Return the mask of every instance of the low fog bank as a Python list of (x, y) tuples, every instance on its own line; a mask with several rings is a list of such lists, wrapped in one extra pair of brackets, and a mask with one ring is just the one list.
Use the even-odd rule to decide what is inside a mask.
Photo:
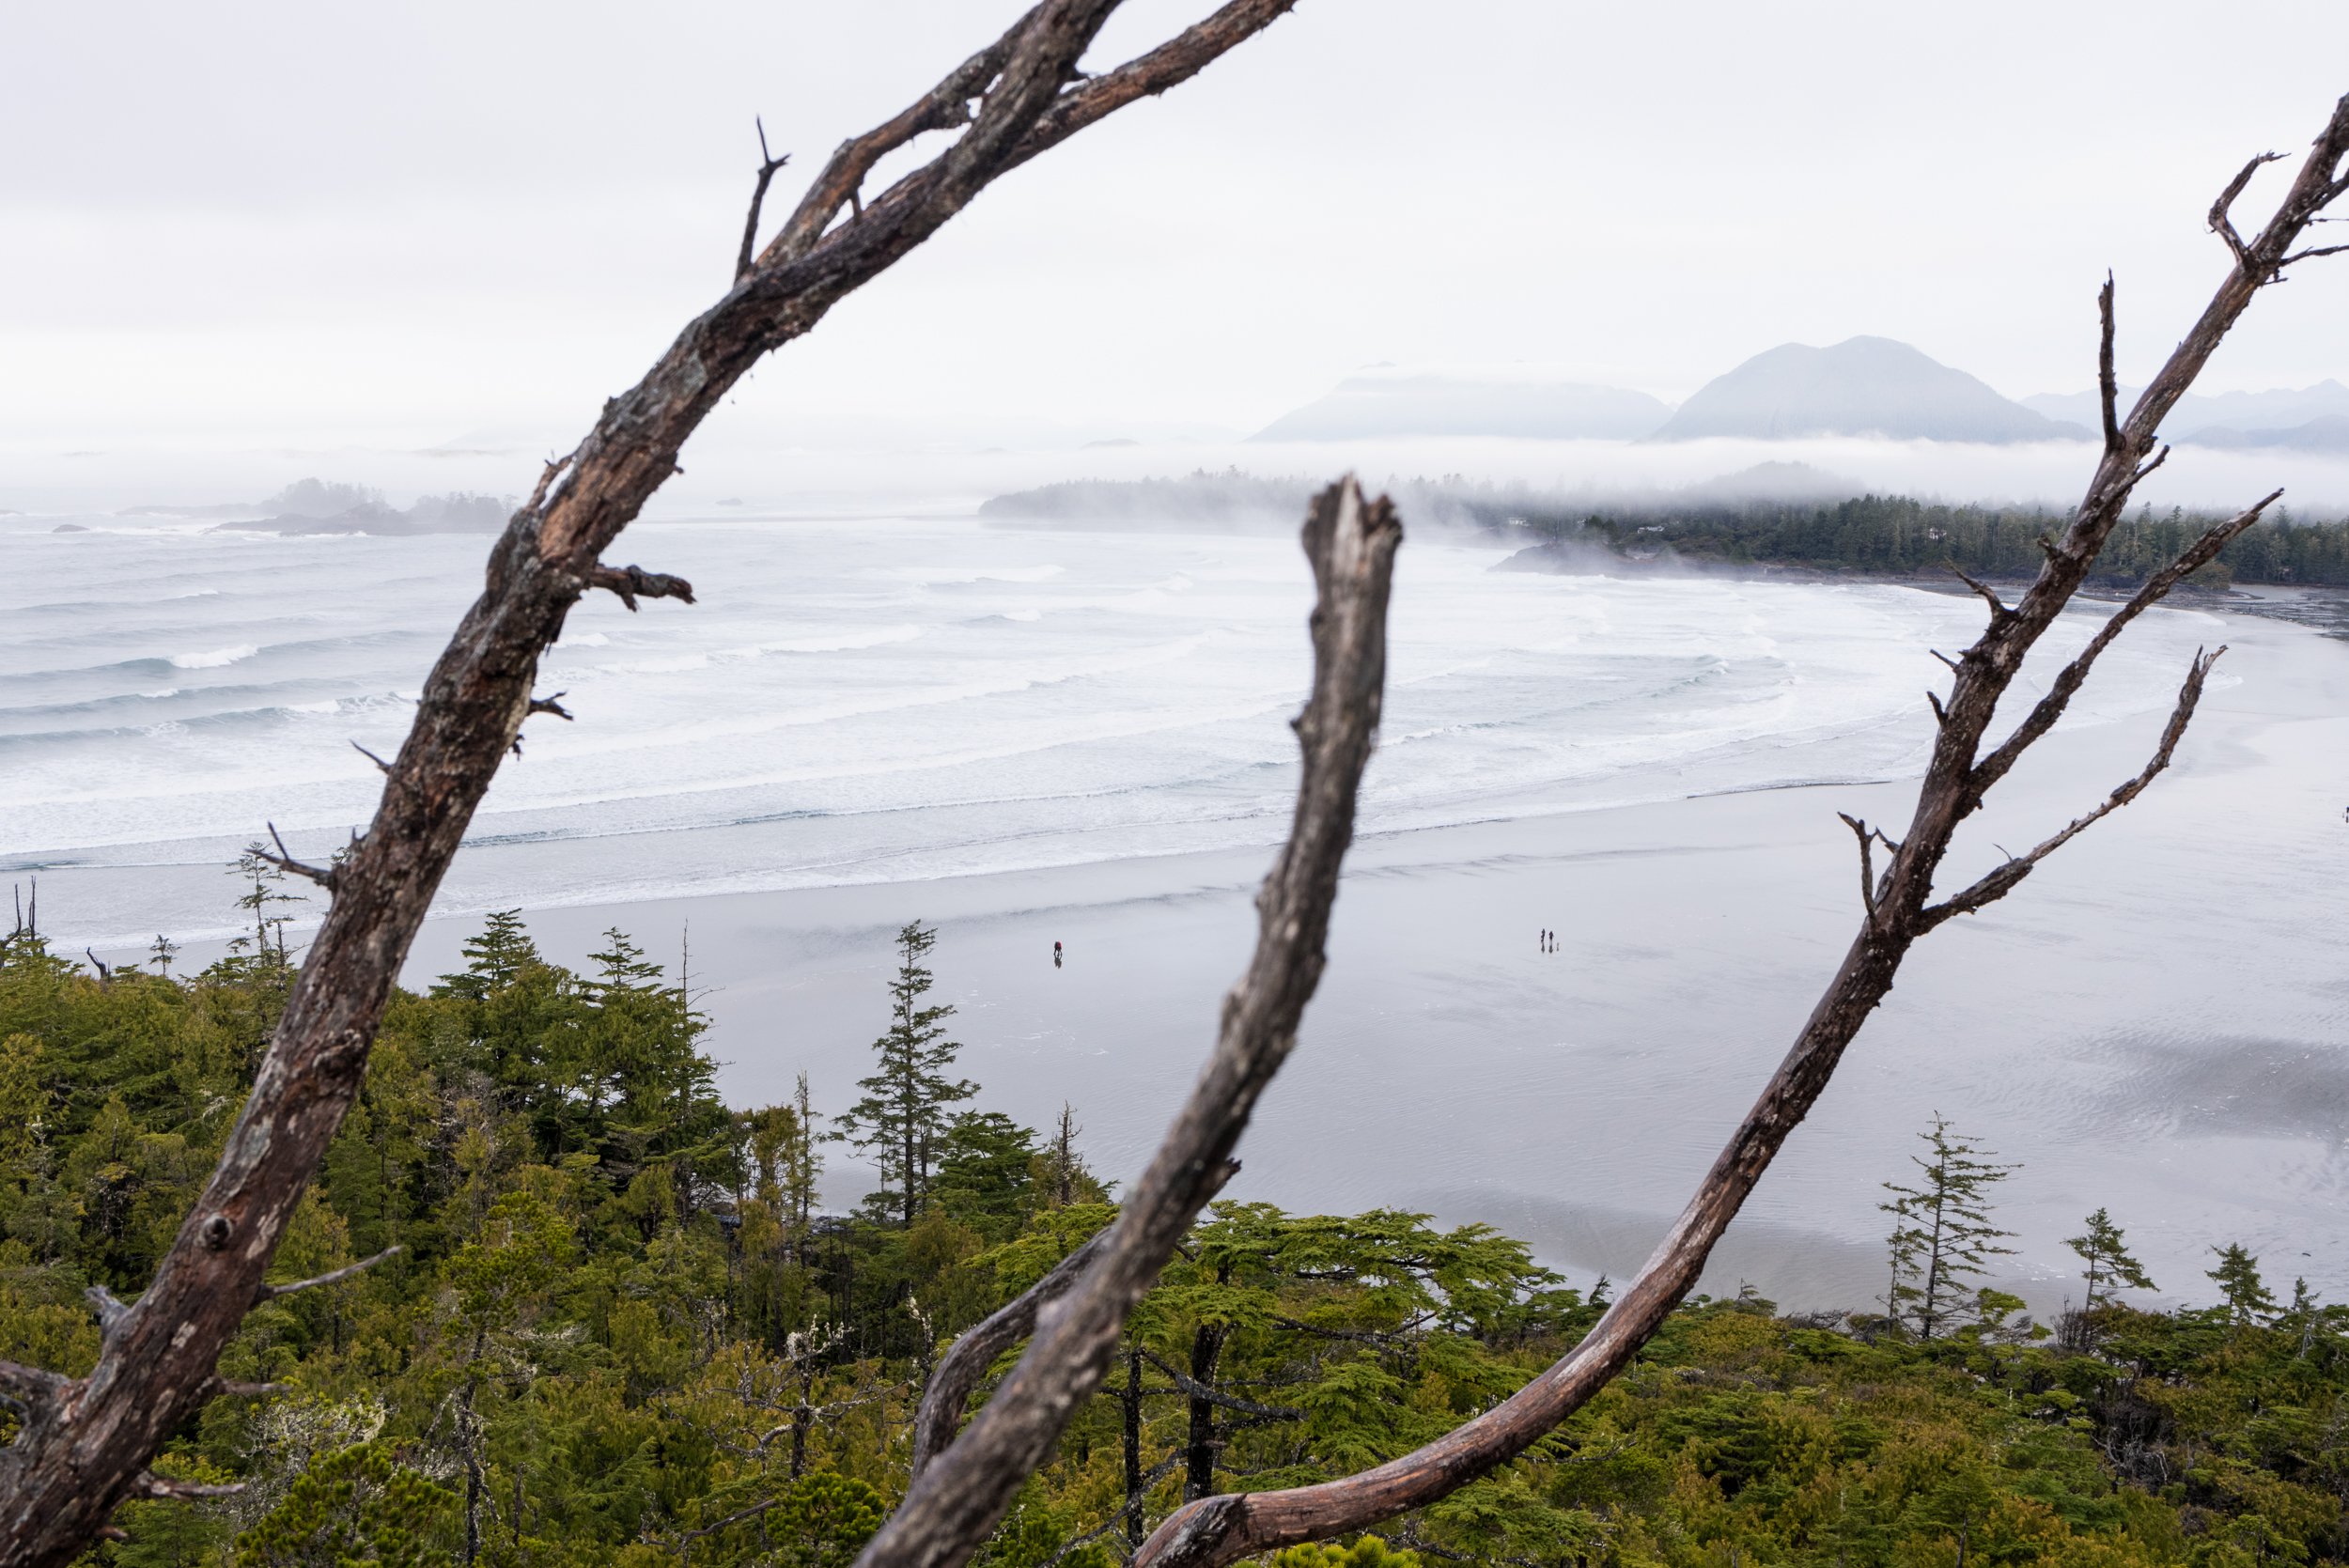
[[(1702, 486), (1726, 486), (1713, 499), (1809, 499), (1773, 491), (1765, 480), (1809, 472), (1843, 494), (1900, 494), (1957, 504), (2067, 505), (2076, 501), (2096, 460), (2093, 444), (2072, 441), (1992, 444), (1854, 438), (1777, 441), (1719, 439), (1675, 442), (1431, 438), (1330, 442), (1157, 441), (1014, 449), (884, 442), (811, 449), (741, 431), (711, 431), (686, 448), (683, 470), (647, 507), (652, 518), (968, 516), (992, 499), (1059, 484), (1238, 474), (1269, 486), (1255, 505), (1291, 513), (1301, 495), (1348, 471), (1375, 485), (1407, 483), (1415, 476), (1614, 506)], [(501, 446), (411, 450), (9, 452), (0, 482), (0, 527), (164, 508), (238, 507), (246, 519), (263, 517), (254, 501), (313, 474), (381, 492), (391, 508), (447, 494), (511, 496), (529, 492), (549, 455), (569, 443), (513, 442)], [(2179, 447), (2138, 496), (2157, 508), (2233, 509), (2280, 485), (2296, 516), (2333, 517), (2349, 513), (2349, 459), (2281, 448)]]
[[(1392, 497), (1415, 526), (1501, 532), (1597, 511), (1645, 515), (1676, 508), (1834, 503), (1865, 493), (1860, 483), (1801, 463), (1773, 460), (1716, 478), (1680, 486), (1547, 488), (1522, 480), (1491, 481), (1462, 474), (1367, 477), (1370, 487)], [(992, 497), (978, 507), (979, 518), (994, 526), (1037, 528), (1150, 527), (1199, 532), (1285, 532), (1293, 529), (1309, 498), (1329, 482), (1326, 477), (1268, 476), (1229, 470), (1131, 480), (1067, 480)]]

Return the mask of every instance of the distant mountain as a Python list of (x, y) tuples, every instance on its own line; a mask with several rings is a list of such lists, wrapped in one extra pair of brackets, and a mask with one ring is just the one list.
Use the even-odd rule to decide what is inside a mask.
[(1670, 415), (1669, 406), (1644, 393), (1618, 388), (1497, 374), (1488, 378), (1453, 374), (1373, 371), (1348, 378), (1326, 396), (1283, 415), (1251, 439), (1267, 442), (1327, 441), (1418, 436), (1484, 436), (1537, 439), (1635, 439), (1654, 431)]
[[(2170, 439), (2222, 445), (2294, 443), (2248, 442), (2232, 438), (2251, 434), (2290, 430), (2328, 416), (2349, 415), (2349, 386), (2329, 379), (2306, 388), (2231, 393), (2213, 396), (2187, 395), (2181, 398), (2165, 424), (2164, 432)], [(2024, 405), (2051, 417), (2075, 421), (2089, 428), (2101, 427), (2097, 393), (2090, 390), (2068, 394), (2038, 394), (2020, 399)], [(2119, 406), (2123, 417), (2142, 389), (2123, 386), (2119, 390)], [(2219, 439), (2204, 442), (2204, 432), (2215, 432)]]
[(1868, 489), (1861, 483), (1804, 463), (1773, 460), (1683, 487), (1672, 496), (1682, 505), (1759, 503), (1785, 504), (1841, 501), (1860, 496)]
[(1859, 336), (1826, 349), (1790, 343), (1759, 354), (1698, 390), (1652, 438), (1670, 441), (1721, 437), (1777, 439), (1837, 435), (1877, 435), (1906, 439), (1993, 442), (2076, 439), (2088, 433), (2085, 427), (2061, 423), (2006, 398), (1974, 377), (1940, 364), (1908, 345), (1882, 337)]
[(2297, 426), (2282, 428), (2243, 430), (2227, 427), (2211, 427), (2197, 430), (2187, 441), (2196, 445), (2228, 448), (2279, 448), (2336, 455), (2349, 455), (2349, 414), (2338, 413), (2319, 416)]

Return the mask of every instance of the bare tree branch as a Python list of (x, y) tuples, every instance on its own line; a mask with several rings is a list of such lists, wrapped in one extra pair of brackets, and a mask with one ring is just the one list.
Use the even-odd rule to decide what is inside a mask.
[(599, 565), (587, 573), (590, 585), (606, 589), (615, 594), (630, 612), (637, 611), (636, 598), (675, 598), (690, 604), (695, 601), (691, 583), (681, 578), (666, 574), (647, 572), (633, 565), (619, 569)]
[(46, 1411), (54, 1405), (69, 1380), (64, 1375), (42, 1369), (11, 1361), (0, 1360), (0, 1400), (23, 1412)]
[(2279, 489), (2233, 518), (2212, 527), (2168, 567), (2153, 575), (2056, 676), (2049, 689), (2013, 734), (1973, 768), (1968, 784), (1974, 803), (2013, 768), (2026, 750), (2051, 730), (2085, 681), (2095, 661), (2130, 622), (2169, 595), (2175, 585), (2216, 558), (2222, 549), (2252, 525), (2284, 493)]
[(334, 884), (334, 870), (310, 865), (292, 859), (272, 822), (265, 825), (275, 849), (273, 853), (255, 844), (248, 850), (257, 859), (312, 881), (331, 892)]
[(1385, 668), (1385, 617), (1400, 526), (1390, 502), (1366, 502), (1350, 477), (1315, 498), (1302, 536), (1318, 593), (1310, 625), (1315, 662), (1312, 693), (1295, 725), (1304, 760), (1291, 832), (1258, 895), (1259, 939), (1247, 970), (1224, 1001), (1219, 1040), (1193, 1092), (1079, 1281), (1058, 1299), (1040, 1309), (1028, 1350), (958, 1438), (936, 1455), (858, 1560), (866, 1568), (887, 1564), (943, 1568), (961, 1563), (994, 1527), (1026, 1476), (1043, 1461), (1069, 1420), (1100, 1385), (1129, 1313), (1222, 1179), (1222, 1170), (1261, 1093), (1293, 1048), (1299, 1018), (1318, 983), (1339, 870), (1352, 835), (1356, 796), (1381, 712)]
[[(2122, 442), (2117, 407), (2118, 384), (2115, 365), (2115, 316), (2114, 281), (2109, 272), (2098, 297), (2101, 328), (2098, 365), (2099, 394), (2104, 446), (2108, 453), (2118, 450)], [(2042, 544), (2051, 551), (2056, 547), (2043, 536)]]
[(141, 1496), (154, 1499), (190, 1501), (207, 1500), (238, 1495), (245, 1489), (245, 1483), (205, 1483), (157, 1475), (143, 1470), (134, 1480), (134, 1490)]
[[(0, 1561), (11, 1568), (65, 1568), (98, 1533), (167, 1435), (202, 1403), (219, 1354), (254, 1301), (287, 1223), (356, 1093), (373, 1037), (412, 941), (489, 784), (528, 714), (538, 662), (589, 587), (683, 598), (677, 580), (602, 567), (600, 558), (677, 468), (682, 445), (734, 385), (768, 353), (814, 329), (834, 304), (920, 245), (1005, 171), (1084, 119), (1096, 98), (1066, 106), (1038, 143), (1029, 139), (1076, 78), (1078, 64), (1119, 0), (1041, 0), (991, 47), (926, 99), (918, 127), (894, 124), (863, 140), (874, 158), (924, 129), (961, 129), (934, 157), (846, 223), (825, 226), (871, 165), (860, 152), (805, 201), (779, 242), (681, 333), (637, 384), (609, 403), (578, 447), (551, 462), (491, 551), (484, 586), (431, 672), (368, 829), (337, 869), (334, 900), (290, 989), (276, 1031), (214, 1172), (138, 1302), (115, 1320), (94, 1370), (0, 1454)], [(1279, 9), (1244, 2), (1220, 12), (1231, 24), (1182, 36), (1194, 40), (1159, 79), (1179, 81), (1268, 23)]]
[(1963, 583), (1984, 600), (1990, 608), (1994, 622), (2014, 613), (1992, 588), (1952, 565), (1948, 569)]
[(2113, 790), (2105, 801), (2022, 856), (2010, 856), (2001, 865), (1962, 892), (1921, 912), (1921, 930), (1928, 931), (1958, 914), (1973, 912), (2011, 892), (2044, 859), (2095, 822), (2134, 800), (2170, 763), (2201, 698), (2207, 675), (2225, 649), (2223, 645), (2206, 655), (2199, 648), (2153, 757), (2139, 773)]
[(2232, 225), (2230, 210), (2234, 200), (2240, 195), (2258, 170), (2266, 163), (2281, 161), (2283, 154), (2268, 152), (2251, 158), (2225, 187), (2208, 213), (2209, 226), (2226, 242), (2235, 258), (2239, 268), (2250, 268), (2251, 254)]
[(130, 1306), (116, 1296), (112, 1291), (102, 1284), (92, 1284), (85, 1288), (84, 1296), (98, 1319), (102, 1335), (111, 1337), (117, 1327), (130, 1311)]
[(766, 194), (775, 173), (789, 163), (789, 153), (776, 158), (770, 153), (763, 129), (763, 119), (754, 116), (761, 153), (761, 166), (756, 179), (739, 246), (734, 277), (738, 282), (750, 272), (754, 264), (754, 250), (760, 214)]
[(1170, 1379), (1176, 1390), (1189, 1397), (1266, 1421), (1294, 1421), (1302, 1419), (1303, 1411), (1291, 1407), (1271, 1405), (1247, 1400), (1200, 1383), (1157, 1353), (1145, 1348), (1142, 1351), (1143, 1357)]
[(394, 1244), (374, 1255), (319, 1276), (283, 1284), (263, 1283), (259, 1286), (257, 1299), (270, 1299), (344, 1281), (352, 1278), (401, 1252), (405, 1248), (400, 1244)]
[[(1017, 1298), (959, 1336), (935, 1367), (913, 1421), (910, 1471), (916, 1477), (956, 1438), (972, 1395), (998, 1357), (1030, 1336), (1040, 1310), (1064, 1296), (1099, 1253), (1109, 1234), (1105, 1227), (1074, 1250)], [(1227, 1160), (1218, 1169), (1208, 1201), (1238, 1172), (1239, 1162)]]
[[(1164, 1521), (1136, 1557), (1134, 1568), (1213, 1568), (1299, 1543), (1347, 1534), (1439, 1498), (1523, 1453), (1618, 1374), (1695, 1283), (1712, 1249), (1789, 1135), (1812, 1109), (1861, 1025), (1888, 993), (1911, 944), (1946, 916), (1928, 913), (1933, 878), (1974, 799), (1971, 780), (1995, 710), (2039, 639), (2067, 606), (2117, 525), (2160, 426), (2308, 224), (2349, 183), (2349, 97), (2343, 97), (2272, 218), (2119, 427), (2119, 441), (2105, 450), (2064, 534), (2015, 606), (1995, 605), (1989, 624), (1960, 660), (1909, 828), (1876, 887), (1875, 905), (1791, 1049), (1654, 1253), (1581, 1343), (1508, 1400), (1420, 1450), (1349, 1478), (1294, 1489), (1218, 1496), (1189, 1502)], [(2199, 658), (2153, 765), (2095, 813), (2056, 836), (2048, 851), (2133, 795), (2165, 764), (2197, 701), (2209, 662)], [(2248, 174), (2221, 199), (2219, 219)]]

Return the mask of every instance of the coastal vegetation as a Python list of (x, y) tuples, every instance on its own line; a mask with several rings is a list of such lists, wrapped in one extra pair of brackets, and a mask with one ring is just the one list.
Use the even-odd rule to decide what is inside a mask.
[[(483, 588), (423, 686), (372, 819), (329, 866), (295, 861), (272, 830), (251, 860), (312, 880), (332, 898), (297, 970), (257, 879), (255, 932), (214, 995), (159, 973), (71, 974), (28, 927), (11, 934), (9, 1142), (27, 1231), (9, 1256), (29, 1295), (0, 1387), (17, 1424), (0, 1460), (0, 1559), (16, 1568), (132, 1545), (117, 1511), (217, 1497), (234, 1447), (190, 1450), (188, 1433), (233, 1433), (248, 1400), (281, 1410), (305, 1460), (233, 1495), (263, 1513), (237, 1547), (250, 1561), (425, 1561), (430, 1513), (461, 1498), (462, 1554), (477, 1563), (509, 1495), (508, 1547), (690, 1561), (696, 1546), (868, 1568), (953, 1568), (981, 1557), (1045, 1568), (1107, 1534), (1067, 1536), (1066, 1467), (1126, 1482), (1115, 1499), (1133, 1563), (1209, 1568), (1282, 1553), (1298, 1568), (1383, 1552), (1358, 1538), (1394, 1520), (1454, 1532), (1415, 1549), (1528, 1560), (1494, 1490), (1515, 1481), (1559, 1519), (1540, 1557), (1587, 1560), (1575, 1441), (1668, 1355), (1709, 1257), (1910, 953), (2016, 889), (2048, 855), (2127, 803), (2170, 766), (2218, 654), (2201, 651), (2143, 768), (2061, 829), (1955, 892), (1936, 884), (1958, 830), (2061, 720), (2101, 652), (2141, 613), (2253, 526), (2280, 492), (2206, 530), (2149, 576), (1994, 745), (1988, 731), (2025, 660), (2096, 569), (2139, 483), (2165, 459), (2162, 425), (2258, 294), (2295, 265), (2349, 247), (2302, 244), (2349, 189), (2349, 97), (2337, 104), (2270, 217), (2247, 240), (2234, 201), (2275, 154), (2253, 157), (2220, 193), (2207, 224), (2234, 256), (2209, 303), (2125, 414), (2118, 402), (2115, 287), (2098, 295), (2101, 450), (2077, 506), (2013, 604), (1985, 582), (1981, 631), (1930, 698), (1938, 732), (1901, 837), (1846, 816), (1858, 843), (1860, 919), (1801, 1030), (1650, 1258), (1584, 1332), (1521, 1251), (1484, 1234), (1423, 1234), (1417, 1216), (1329, 1226), (1284, 1273), (1286, 1216), (1226, 1251), (1212, 1234), (1251, 1114), (1291, 1051), (1322, 972), (1386, 675), (1386, 621), (1402, 522), (1349, 477), (1315, 496), (1301, 537), (1316, 590), (1294, 822), (1257, 896), (1258, 935), (1213, 1048), (1147, 1165), (1081, 1243), (1070, 1226), (1044, 1241), (1018, 1191), (1019, 1128), (937, 1117), (960, 1089), (908, 942), (894, 1063), (887, 1044), (860, 1137), (900, 1139), (900, 1219), (871, 1219), (827, 1250), (792, 1235), (787, 1176), (816, 1133), (802, 1107), (770, 1108), (761, 1143), (718, 1101), (685, 986), (615, 932), (584, 975), (528, 953), (513, 928), (487, 934), (459, 975), (421, 1000), (399, 988), (403, 962), (480, 801), (533, 716), (573, 717), (535, 688), (571, 608), (591, 591), (692, 603), (684, 579), (607, 555), (704, 421), (763, 358), (930, 237), (997, 178), (1254, 37), (1291, 0), (1236, 0), (1143, 54), (1104, 71), (1080, 69), (1117, 0), (1043, 0), (900, 114), (840, 146), (762, 249), (761, 206), (783, 158), (762, 154), (730, 286), (549, 465), (493, 548)], [(1954, 1527), (1954, 1568), (1983, 1545), (2015, 1560), (2186, 1550), (2185, 1507), (2238, 1526), (2246, 1562), (2330, 1548), (2298, 1495), (2245, 1476), (2259, 1503), (2231, 1514), (2184, 1490), (2173, 1534), (2158, 1517), (2076, 1545), (2063, 1453), (2033, 1454), (2017, 1428), (1903, 1448), (1822, 1394), (1712, 1429), (1726, 1471), (1678, 1471), (1644, 1559), (1780, 1551), (1938, 1558), (1903, 1521)], [(1205, 1413), (1204, 1469), (1246, 1488), (1189, 1498), (1143, 1538), (1148, 1365)], [(861, 1358), (852, 1377), (825, 1374), (834, 1319), (777, 1330), (820, 1297), (856, 1307), (857, 1234), (895, 1236), (906, 1281), (890, 1311), (837, 1319)], [(1169, 1289), (1263, 1284), (1270, 1301), (1193, 1300), (1200, 1335), (1228, 1327), (1229, 1369), (1176, 1374), (1143, 1343), (1185, 1310)], [(403, 1431), (446, 1433), (454, 1471), (402, 1467), (383, 1384), (416, 1373)], [(901, 1497), (879, 1430), (903, 1345), (919, 1405)], [(321, 1377), (347, 1414), (275, 1403), (321, 1345), (349, 1375)], [(2227, 1333), (2261, 1331), (2266, 1289), (2236, 1254)], [(135, 994), (152, 1012), (81, 1027), (73, 986)], [(730, 1338), (740, 1256), (769, 1292), (756, 1340)], [(52, 1048), (86, 1118), (44, 1144)], [(1765, 1491), (1748, 1539), (1725, 1528), (1757, 1475), (1808, 1474), (1787, 1492)], [(1298, 1371), (1238, 1379), (1247, 1344), (1287, 1344)], [(1026, 1344), (964, 1427), (975, 1364)], [(866, 201), (888, 157), (933, 132), (950, 134)], [(2008, 1386), (1994, 1364), (1953, 1369), (1952, 1394)], [(2002, 1453), (2034, 1490), (1994, 1515)], [(2322, 1449), (2319, 1406), (2250, 1395), (2261, 1417), (2295, 1407)], [(1118, 1407), (1116, 1459), (1096, 1458), (1105, 1397)], [(534, 1465), (558, 1468), (533, 1537)], [(77, 1268), (95, 1326), (55, 1296)], [(1270, 1452), (1213, 1439), (1260, 1420)], [(996, 1250), (1032, 1243), (1029, 1283)]]
[[(884, 1124), (825, 1115), (807, 1096), (754, 1109), (723, 1104), (689, 990), (615, 930), (578, 970), (549, 960), (513, 914), (492, 915), (465, 948), (465, 968), (393, 1000), (360, 1095), (280, 1248), (272, 1280), (331, 1281), (265, 1299), (220, 1359), (226, 1392), (173, 1433), (155, 1467), (190, 1495), (128, 1503), (91, 1564), (405, 1564), (847, 1565), (907, 1489), (915, 1404), (941, 1351), (1112, 1219), (1116, 1194), (1083, 1161), (1068, 1117), (1049, 1136), (968, 1104), (947, 1041), (929, 1001), (919, 961), (935, 934), (907, 925), (875, 1075), (924, 1133), (930, 1169), (909, 1191), (884, 1147), (880, 1202), (834, 1213), (818, 1197), (826, 1154)], [(1297, 1548), (1283, 1568), (1398, 1568), (1451, 1562), (1955, 1568), (1960, 1563), (2258, 1568), (2349, 1559), (2349, 1313), (2296, 1288), (2281, 1302), (2241, 1246), (2216, 1250), (2203, 1305), (2159, 1311), (2124, 1297), (2152, 1284), (2101, 1209), (2076, 1240), (2084, 1289), (2052, 1335), (1969, 1274), (1999, 1235), (1987, 1199), (2002, 1168), (1937, 1117), (1908, 1182), (1890, 1183), (1891, 1287), (1856, 1312), (1783, 1314), (1748, 1292), (1680, 1305), (1627, 1371), (1542, 1444), (1473, 1485), (1336, 1548)], [(1514, 1391), (1592, 1328), (1610, 1296), (1606, 1280), (1568, 1283), (1504, 1234), (1401, 1212), (1315, 1217), (1227, 1201), (1203, 1216), (1122, 1333), (1114, 1364), (979, 1554), (997, 1568), (1113, 1568), (1186, 1499), (1332, 1479), (1399, 1455)], [(91, 973), (23, 929), (0, 946), (0, 1354), (77, 1376), (100, 1348), (86, 1289), (135, 1293), (148, 1277), (218, 1153), (292, 978), (277, 891), (264, 875), (247, 885), (253, 934), (195, 974), (163, 943), (145, 964)]]
[[(1479, 520), (1539, 536), (1562, 564), (1610, 555), (1632, 564), (1674, 559), (1690, 565), (1768, 566), (1866, 576), (1921, 577), (1956, 568), (1977, 577), (2008, 582), (2031, 577), (2044, 558), (2041, 540), (2061, 535), (2066, 517), (2050, 509), (1936, 503), (1897, 496), (1869, 495), (1837, 502), (1726, 502), (1654, 509), (1484, 507)], [(2233, 538), (2189, 581), (2197, 586), (2223, 587), (2232, 583), (2349, 587), (2349, 520), (2300, 521), (2280, 507)], [(2116, 527), (2088, 581), (2102, 588), (2137, 586), (2163, 568), (2222, 518), (2174, 507), (2163, 514), (2142, 505)]]
[[(1679, 565), (1907, 579), (1947, 576), (1952, 567), (1992, 581), (2028, 581), (2045, 559), (2041, 540), (2061, 535), (2070, 514), (2046, 506), (1945, 503), (1875, 492), (1848, 497), (1739, 495), (1737, 476), (1691, 490), (1608, 500), (1445, 475), (1389, 480), (1389, 492), (1416, 518), (1473, 531), (1498, 543), (1531, 546), (1509, 564), (1513, 569), (1638, 570)], [(1314, 488), (1304, 479), (1255, 475), (1230, 470), (1163, 478), (1066, 481), (990, 498), (980, 515), (1000, 524), (1078, 528), (1149, 526), (1219, 531), (1287, 526)], [(2193, 586), (2267, 585), (2349, 587), (2349, 519), (2302, 519), (2279, 505), (2231, 540), (2190, 580)], [(2143, 505), (2118, 524), (2086, 581), (2100, 588), (2137, 586), (2174, 560), (2224, 516), (2175, 506), (2159, 512)], [(1797, 487), (1816, 489), (1828, 477), (1816, 474)], [(1755, 474), (1758, 487), (1788, 482)]]

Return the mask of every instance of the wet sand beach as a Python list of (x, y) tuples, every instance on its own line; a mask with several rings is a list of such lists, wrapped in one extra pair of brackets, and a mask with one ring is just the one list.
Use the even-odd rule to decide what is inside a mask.
[[(2167, 1295), (2201, 1298), (2210, 1245), (2242, 1239), (2283, 1282), (2298, 1272), (2331, 1296), (2349, 1286), (2349, 959), (2341, 939), (2349, 744), (2349, 644), (2273, 619), (2219, 612), (2196, 631), (2232, 646), (2176, 766), (2145, 797), (2066, 848), (2005, 902), (1930, 938), (1718, 1253), (1708, 1288), (1751, 1284), (1790, 1306), (1859, 1306), (1882, 1289), (1880, 1181), (1906, 1175), (1915, 1133), (1937, 1110), (2023, 1168), (1999, 1192), (1999, 1218), (2018, 1234), (2012, 1282), (2045, 1311), (2078, 1291), (2062, 1241), (2100, 1204), (2123, 1225)], [(1356, 846), (1335, 914), (1329, 969), (1293, 1059), (1260, 1108), (1231, 1195), (1311, 1210), (1410, 1207), (1511, 1231), (1578, 1280), (1636, 1268), (1799, 1025), (1858, 924), (1855, 852), (1839, 809), (1900, 829), (1915, 786), (1898, 782), (1772, 789), (1371, 835)], [(686, 932), (730, 1101), (781, 1100), (804, 1069), (820, 1110), (846, 1106), (884, 1018), (890, 933), (917, 916), (941, 929), (933, 963), (982, 1106), (1039, 1126), (1070, 1101), (1103, 1174), (1130, 1178), (1192, 1079), (1254, 931), (1251, 896), (1270, 851), (1254, 847), (973, 876), (543, 909), (529, 924), (552, 956), (576, 963), (615, 924), (673, 962)], [(2150, 754), (2159, 713), (2059, 732), (1962, 838), (1944, 877), (1954, 885), (2094, 805)], [(414, 984), (452, 967), (475, 918), (431, 921), (409, 970)], [(861, 1173), (834, 1148), (831, 1196), (852, 1199)]]

